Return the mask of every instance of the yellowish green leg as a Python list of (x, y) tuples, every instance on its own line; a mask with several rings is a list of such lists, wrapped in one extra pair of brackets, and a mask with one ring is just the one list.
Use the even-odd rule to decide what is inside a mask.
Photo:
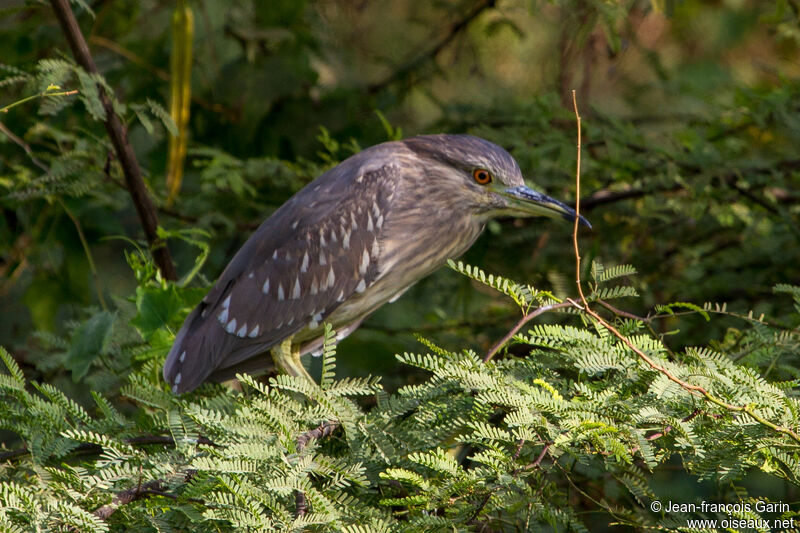
[(279, 345), (272, 349), (272, 357), (278, 369), (291, 376), (304, 377), (311, 383), (316, 385), (316, 383), (307, 372), (300, 359), (300, 352), (298, 344), (292, 344), (292, 338), (288, 338)]

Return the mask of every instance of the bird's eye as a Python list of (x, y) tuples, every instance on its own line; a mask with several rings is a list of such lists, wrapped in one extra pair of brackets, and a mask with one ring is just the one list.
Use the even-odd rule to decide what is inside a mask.
[(488, 170), (479, 168), (473, 171), (473, 177), (476, 183), (481, 185), (485, 185), (489, 184), (492, 180), (492, 175)]

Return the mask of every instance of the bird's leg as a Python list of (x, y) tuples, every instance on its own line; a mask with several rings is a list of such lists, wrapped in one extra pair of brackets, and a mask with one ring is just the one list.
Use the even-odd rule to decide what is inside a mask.
[(300, 345), (292, 343), (291, 337), (283, 341), (277, 346), (272, 349), (272, 353), (273, 359), (278, 369), (291, 376), (300, 377), (304, 377), (311, 383), (316, 385), (316, 383), (306, 370), (300, 359)]

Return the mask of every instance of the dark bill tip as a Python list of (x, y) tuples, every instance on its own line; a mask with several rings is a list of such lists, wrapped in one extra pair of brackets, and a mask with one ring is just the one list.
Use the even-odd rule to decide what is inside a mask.
[[(574, 209), (555, 199), (524, 186), (517, 187), (509, 188), (505, 190), (506, 195), (511, 199), (515, 207), (527, 214), (532, 215), (539, 215), (553, 217), (560, 217), (573, 223), (577, 215)], [(578, 216), (580, 223), (591, 229), (592, 225), (584, 216)]]

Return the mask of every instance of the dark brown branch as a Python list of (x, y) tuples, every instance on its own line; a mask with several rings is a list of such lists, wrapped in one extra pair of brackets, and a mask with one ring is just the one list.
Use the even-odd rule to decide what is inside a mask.
[(601, 190), (594, 193), (590, 196), (581, 200), (581, 205), (586, 211), (601, 205), (609, 204), (630, 199), (635, 199), (663, 192), (674, 192), (682, 189), (682, 185), (676, 184), (671, 186), (661, 187), (656, 187), (649, 189), (632, 189), (614, 192), (605, 190)]
[[(126, 490), (116, 494), (111, 503), (103, 506), (95, 510), (93, 514), (104, 520), (109, 518), (121, 506), (149, 496), (159, 496), (173, 500), (177, 500), (178, 496), (165, 491), (163, 488), (165, 482), (162, 480), (154, 480), (147, 483), (137, 485), (137, 487)], [(188, 483), (196, 475), (196, 470), (188, 470), (183, 482)], [(209, 506), (207, 502), (194, 498), (189, 498), (187, 501), (198, 503)]]
[(459, 34), (465, 30), (471, 22), (475, 19), (484, 11), (495, 6), (497, 0), (479, 0), (462, 18), (454, 22), (443, 36), (428, 50), (400, 67), (384, 79), (368, 86), (365, 90), (371, 94), (377, 93), (396, 82), (409, 77), (414, 72), (433, 59)]
[(118, 508), (119, 506), (127, 504), (149, 495), (157, 494), (158, 495), (167, 495), (162, 492), (162, 480), (155, 480), (121, 492), (114, 497), (111, 503), (103, 506), (94, 511), (94, 515), (104, 520), (108, 519)]
[[(338, 422), (332, 421), (325, 421), (316, 428), (300, 435), (296, 441), (296, 449), (297, 453), (302, 453), (309, 442), (313, 439), (320, 439), (332, 434), (339, 426)], [(295, 518), (303, 516), (308, 512), (307, 503), (305, 495), (303, 491), (295, 491), (295, 498), (296, 505), (295, 514)]]
[[(158, 220), (155, 208), (148, 194), (135, 154), (127, 136), (127, 131), (114, 109), (110, 98), (103, 86), (97, 85), (98, 94), (106, 114), (105, 126), (122, 168), (128, 190), (138, 214), (155, 262), (165, 279), (176, 280), (177, 276), (171, 257), (165, 244), (157, 236)], [(83, 35), (67, 0), (51, 0), (51, 5), (78, 64), (88, 73), (99, 74)]]

